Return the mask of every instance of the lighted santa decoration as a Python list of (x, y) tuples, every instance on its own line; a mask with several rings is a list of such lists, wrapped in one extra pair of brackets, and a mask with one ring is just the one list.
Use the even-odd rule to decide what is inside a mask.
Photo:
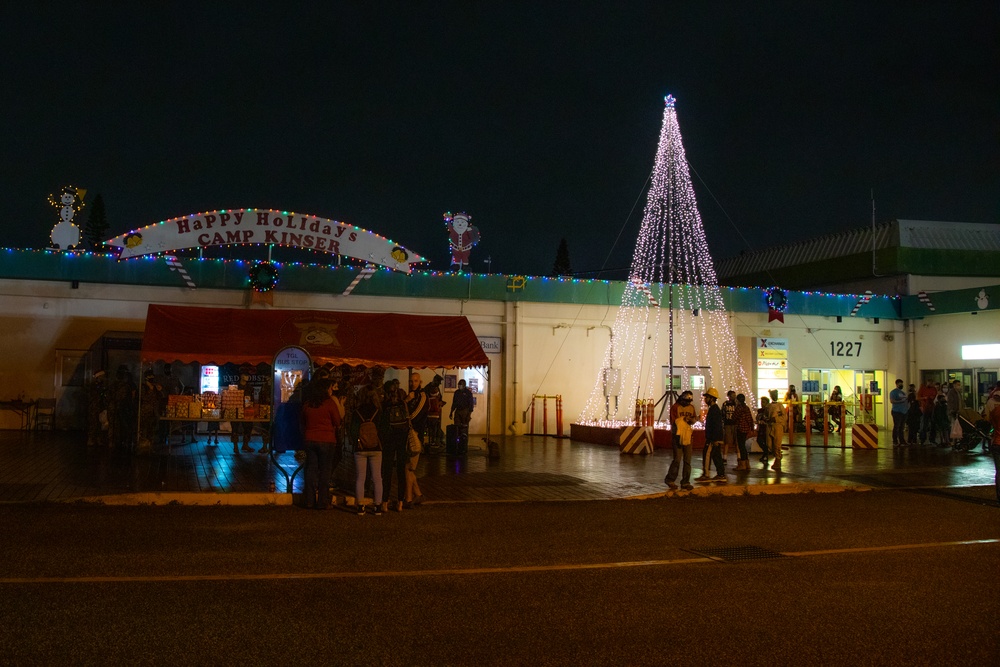
[(471, 224), (471, 216), (464, 212), (454, 214), (447, 212), (444, 217), (449, 233), (449, 239), (451, 251), (451, 265), (458, 265), (460, 272), (462, 267), (470, 263), (470, 251), (480, 240), (479, 229)]

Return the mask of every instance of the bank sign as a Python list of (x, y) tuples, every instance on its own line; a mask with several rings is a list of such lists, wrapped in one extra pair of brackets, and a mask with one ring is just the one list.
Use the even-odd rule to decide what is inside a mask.
[(269, 209), (224, 209), (173, 218), (118, 236), (104, 243), (118, 249), (120, 259), (156, 254), (168, 254), (177, 250), (241, 244), (256, 244), (292, 247), (344, 256), (410, 273), (412, 264), (426, 262), (424, 258), (386, 238), (352, 225), (319, 217)]
[(484, 336), (478, 336), (478, 339), (482, 348), (486, 354), (498, 355), (502, 353), (502, 340), (500, 337)]

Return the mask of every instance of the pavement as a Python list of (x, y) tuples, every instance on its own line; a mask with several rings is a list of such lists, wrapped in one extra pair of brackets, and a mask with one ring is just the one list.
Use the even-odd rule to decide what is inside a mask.
[[(542, 436), (495, 438), (500, 446), (500, 459), (488, 459), (482, 438), (473, 437), (468, 456), (454, 458), (441, 454), (422, 454), (417, 469), (418, 481), (427, 503), (603, 500), (743, 494), (821, 493), (889, 489), (963, 490), (987, 502), (994, 501), (995, 467), (991, 456), (978, 450), (968, 453), (930, 445), (894, 449), (883, 441), (889, 435), (882, 432), (879, 449), (856, 450), (839, 446), (805, 446), (803, 436), (785, 450), (782, 473), (774, 472), (758, 462), (759, 454), (751, 454), (751, 471), (735, 473), (736, 455), (730, 451), (727, 462), (728, 483), (695, 484), (694, 491), (669, 491), (662, 480), (673, 456), (669, 450), (657, 450), (653, 455), (621, 455), (616, 447)], [(302, 486), (302, 474), (295, 454), (235, 453), (227, 440), (215, 447), (202, 435), (193, 443), (162, 446), (148, 454), (88, 445), (81, 432), (0, 430), (0, 503), (85, 501), (109, 504), (290, 505)], [(346, 455), (335, 471), (336, 503), (353, 505), (354, 458)], [(701, 473), (701, 452), (694, 452), (692, 478)], [(259, 451), (261, 444), (257, 437), (250, 445)]]

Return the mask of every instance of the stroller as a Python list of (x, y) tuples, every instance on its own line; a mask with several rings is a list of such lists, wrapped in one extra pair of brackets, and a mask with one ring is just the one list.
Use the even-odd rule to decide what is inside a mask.
[(981, 417), (979, 413), (972, 409), (966, 408), (959, 411), (958, 421), (962, 429), (962, 436), (954, 446), (955, 451), (972, 452), (980, 443), (984, 453), (989, 453), (992, 428), (990, 423)]

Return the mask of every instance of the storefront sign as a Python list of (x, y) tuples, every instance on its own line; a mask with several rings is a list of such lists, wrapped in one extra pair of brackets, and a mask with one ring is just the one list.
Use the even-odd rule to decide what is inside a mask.
[(788, 344), (788, 338), (757, 338), (757, 347), (758, 351), (763, 350), (782, 350), (786, 351), (789, 349)]
[(168, 254), (180, 249), (197, 249), (218, 246), (255, 244), (291, 247), (344, 256), (410, 273), (412, 264), (426, 262), (424, 258), (386, 238), (352, 225), (314, 216), (267, 209), (225, 209), (174, 218), (125, 233), (104, 243), (119, 249), (119, 259), (155, 254)]
[(757, 349), (757, 355), (758, 359), (788, 359), (788, 350)]
[(502, 353), (502, 337), (478, 336), (478, 339), (485, 353), (488, 354), (498, 355)]
[(757, 362), (758, 369), (783, 369), (787, 368), (787, 359), (759, 359)]

